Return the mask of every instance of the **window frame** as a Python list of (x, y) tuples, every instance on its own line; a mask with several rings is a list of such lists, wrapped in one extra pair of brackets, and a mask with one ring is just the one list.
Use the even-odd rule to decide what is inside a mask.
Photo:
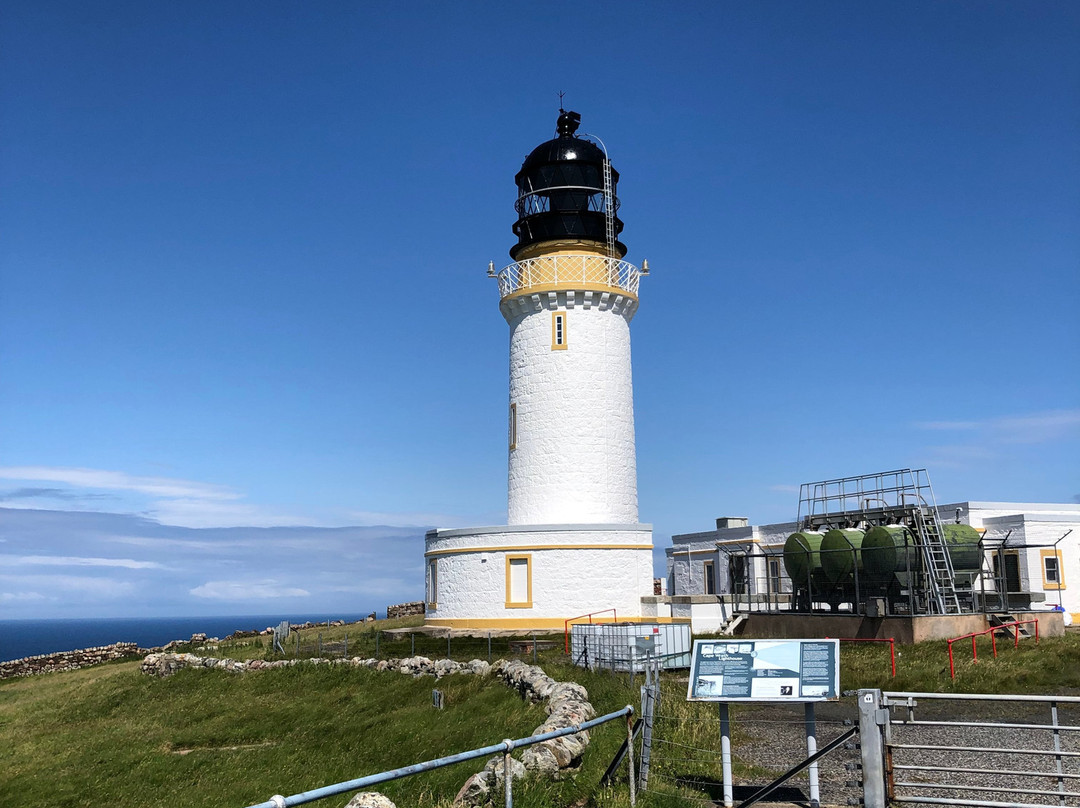
[(437, 608), (438, 600), (438, 557), (428, 559), (427, 574), (427, 583), (426, 600), (428, 608)]
[(508, 447), (511, 451), (517, 449), (518, 428), (517, 409), (516, 402), (509, 403), (508, 440)]
[[(527, 554), (507, 554), (505, 558), (505, 608), (533, 608), (532, 553)], [(513, 594), (512, 583), (512, 569), (514, 561), (524, 561), (526, 573), (526, 601), (515, 601), (511, 599)]]
[(568, 316), (566, 311), (552, 311), (552, 317), (551, 346), (552, 350), (566, 350), (568, 346)]
[[(1063, 575), (1064, 568), (1061, 549), (1042, 549), (1040, 552), (1040, 563), (1042, 574), (1044, 590), (1055, 591), (1065, 590), (1066, 586)], [(1048, 560), (1053, 560), (1055, 563), (1056, 580), (1051, 580), (1048, 574), (1047, 564)]]

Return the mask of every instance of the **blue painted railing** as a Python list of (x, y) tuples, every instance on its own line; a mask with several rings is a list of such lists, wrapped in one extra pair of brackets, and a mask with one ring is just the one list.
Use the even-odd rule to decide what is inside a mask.
[[(529, 746), (545, 741), (577, 733), (622, 717), (630, 718), (635, 710), (629, 705), (621, 710), (564, 728), (515, 740), (508, 739), (496, 744), (408, 766), (315, 789), (290, 796), (275, 795), (268, 800), (248, 808), (288, 808), (332, 796), (368, 788), (381, 783), (399, 779), (430, 770), (499, 753), (509, 756), (512, 750)], [(506, 807), (512, 806), (511, 785), (512, 777), (505, 777)], [(634, 801), (634, 791), (633, 758), (631, 754), (630, 762), (631, 805)]]

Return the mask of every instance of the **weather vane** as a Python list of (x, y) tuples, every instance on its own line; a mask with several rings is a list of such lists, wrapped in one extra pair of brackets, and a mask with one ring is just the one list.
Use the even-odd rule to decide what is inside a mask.
[(560, 101), (560, 105), (559, 109), (560, 113), (565, 112), (563, 105), (563, 100), (565, 93), (561, 91), (558, 93)]

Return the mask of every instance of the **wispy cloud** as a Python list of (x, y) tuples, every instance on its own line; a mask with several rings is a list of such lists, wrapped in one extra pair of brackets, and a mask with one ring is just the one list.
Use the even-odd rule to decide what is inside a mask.
[(79, 500), (114, 499), (110, 494), (81, 492), (52, 487), (23, 487), (4, 493), (0, 493), (0, 502), (31, 499), (50, 499), (74, 501)]
[(1080, 409), (1064, 409), (978, 420), (936, 421), (917, 422), (914, 426), (921, 430), (976, 433), (989, 440), (1000, 443), (1036, 444), (1080, 434)]
[(75, 566), (98, 567), (133, 569), (165, 569), (164, 565), (151, 561), (142, 561), (125, 558), (82, 557), (72, 556), (24, 556), (0, 555), (0, 564), (5, 564), (11, 566)]
[(58, 482), (81, 488), (128, 491), (169, 498), (194, 497), (203, 500), (233, 500), (241, 497), (237, 492), (224, 486), (171, 478), (134, 476), (121, 472), (97, 469), (33, 466), (0, 467), (0, 479)]
[(2, 575), (0, 579), (0, 585), (6, 589), (10, 588), (11, 599), (19, 599), (21, 594), (41, 592), (47, 601), (61, 601), (77, 595), (85, 602), (113, 601), (130, 596), (135, 590), (134, 584), (105, 577), (96, 577), (65, 575), (22, 575), (18, 576)]
[(190, 590), (191, 595), (202, 598), (229, 601), (239, 601), (299, 597), (309, 597), (311, 593), (305, 589), (283, 585), (272, 579), (254, 581), (209, 581)]

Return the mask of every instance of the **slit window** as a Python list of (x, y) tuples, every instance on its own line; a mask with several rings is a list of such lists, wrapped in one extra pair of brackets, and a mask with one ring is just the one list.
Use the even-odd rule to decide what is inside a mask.
[(508, 441), (509, 449), (513, 450), (517, 448), (517, 416), (516, 403), (511, 403), (509, 406), (508, 431)]
[(433, 607), (437, 606), (438, 598), (438, 559), (429, 559), (428, 564), (427, 595), (427, 600), (428, 606)]
[(552, 350), (564, 350), (567, 346), (567, 316), (566, 312), (552, 312)]

